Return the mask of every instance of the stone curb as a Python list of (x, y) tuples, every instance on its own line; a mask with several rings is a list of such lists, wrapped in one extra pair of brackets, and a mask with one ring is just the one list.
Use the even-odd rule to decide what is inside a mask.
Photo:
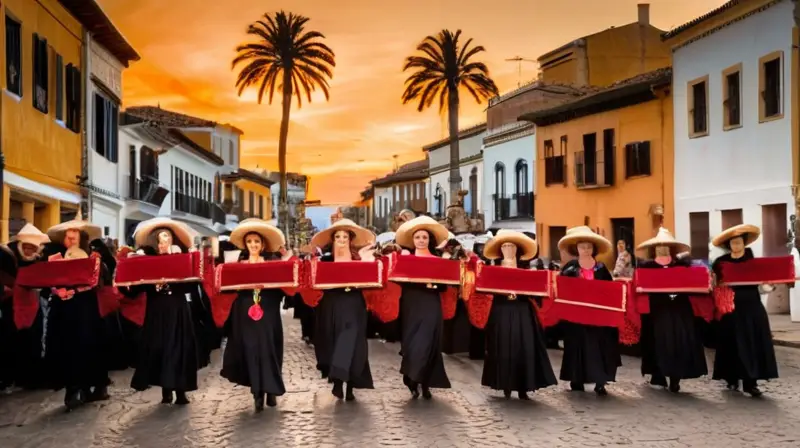
[(779, 346), (794, 348), (800, 348), (800, 341), (792, 341), (784, 340), (777, 338), (773, 337), (773, 341), (774, 345)]

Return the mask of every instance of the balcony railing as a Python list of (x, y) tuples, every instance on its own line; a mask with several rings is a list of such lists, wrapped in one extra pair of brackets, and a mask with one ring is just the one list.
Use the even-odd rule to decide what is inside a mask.
[(131, 199), (141, 201), (160, 207), (170, 191), (162, 185), (157, 179), (153, 178), (137, 179), (139, 178), (129, 178), (129, 192), (128, 197)]
[(205, 218), (211, 219), (214, 223), (224, 223), (226, 214), (224, 210), (214, 203), (201, 199), (193, 197), (180, 193), (175, 193), (174, 208), (175, 210)]
[(498, 197), (498, 194), (493, 195), (494, 207), (494, 221), (518, 218), (533, 218), (533, 193), (525, 193), (523, 194), (515, 194), (508, 197)]

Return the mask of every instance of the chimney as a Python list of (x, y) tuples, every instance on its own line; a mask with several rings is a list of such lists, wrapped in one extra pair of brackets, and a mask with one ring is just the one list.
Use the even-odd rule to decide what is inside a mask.
[(639, 25), (645, 26), (650, 25), (650, 4), (646, 3), (636, 5), (638, 8), (638, 21)]

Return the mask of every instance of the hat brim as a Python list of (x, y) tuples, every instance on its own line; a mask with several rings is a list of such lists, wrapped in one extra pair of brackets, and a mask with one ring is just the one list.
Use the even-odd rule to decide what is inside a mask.
[(523, 235), (513, 235), (499, 235), (486, 242), (483, 251), (484, 257), (491, 260), (495, 260), (502, 257), (502, 253), (501, 249), (503, 244), (508, 243), (512, 243), (522, 250), (520, 257), (521, 260), (529, 260), (535, 257), (538, 249), (537, 243), (531, 239)]
[(337, 231), (346, 231), (351, 232), (355, 236), (351, 242), (352, 246), (359, 248), (366, 246), (375, 242), (375, 235), (370, 231), (364, 228), (354, 224), (342, 224), (338, 225), (333, 225), (326, 229), (319, 232), (311, 238), (310, 246), (322, 248), (332, 243), (333, 237)]
[(395, 242), (402, 247), (409, 248), (414, 248), (413, 237), (419, 230), (425, 230), (429, 232), (433, 235), (435, 244), (437, 247), (448, 240), (449, 232), (446, 227), (438, 223), (432, 222), (421, 222), (402, 228), (413, 221), (408, 221), (399, 228), (395, 235)]
[(744, 245), (748, 246), (757, 240), (760, 236), (761, 230), (754, 225), (742, 224), (727, 229), (712, 239), (712, 246), (723, 248), (732, 239), (738, 237), (743, 237)]
[(137, 248), (147, 245), (147, 241), (153, 231), (157, 229), (165, 228), (171, 231), (176, 239), (177, 239), (187, 248), (194, 246), (194, 235), (187, 225), (170, 219), (163, 219), (156, 218), (142, 223), (136, 231), (134, 237)]
[(681, 253), (690, 252), (691, 247), (687, 244), (676, 241), (652, 241), (654, 242), (646, 241), (638, 246), (636, 250), (647, 255), (648, 258), (654, 258), (655, 248), (660, 246), (669, 247), (671, 253), (674, 257)]
[(67, 231), (72, 230), (76, 230), (87, 234), (89, 241), (96, 239), (101, 238), (103, 232), (101, 227), (84, 221), (74, 220), (58, 224), (48, 229), (47, 234), (48, 238), (53, 242), (63, 244), (64, 239)]
[(582, 242), (590, 242), (596, 247), (598, 256), (611, 252), (612, 245), (608, 240), (601, 236), (593, 233), (577, 233), (579, 234), (568, 235), (564, 237), (559, 241), (558, 246), (559, 250), (565, 250)]
[(282, 231), (276, 227), (270, 225), (265, 222), (251, 222), (247, 223), (240, 223), (231, 233), (230, 238), (230, 242), (240, 249), (245, 249), (245, 238), (247, 234), (254, 233), (260, 235), (265, 246), (265, 250), (269, 252), (277, 252), (281, 247), (285, 245), (285, 238)]

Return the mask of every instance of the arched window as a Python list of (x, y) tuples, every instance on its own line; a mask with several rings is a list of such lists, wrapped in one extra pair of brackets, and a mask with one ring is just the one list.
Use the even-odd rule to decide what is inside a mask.
[(469, 209), (464, 211), (467, 211), (471, 216), (476, 217), (478, 213), (478, 170), (477, 166), (472, 168), (469, 179), (469, 198), (468, 205)]
[(526, 161), (521, 159), (516, 162), (515, 169), (515, 192), (518, 197), (529, 193), (528, 184), (528, 165)]
[(434, 213), (438, 216), (443, 215), (443, 194), (441, 186), (438, 182), (437, 184), (434, 193), (433, 197), (434, 201)]
[(505, 167), (503, 163), (497, 162), (495, 166), (495, 187), (494, 194), (497, 199), (504, 198), (506, 193), (505, 172)]

